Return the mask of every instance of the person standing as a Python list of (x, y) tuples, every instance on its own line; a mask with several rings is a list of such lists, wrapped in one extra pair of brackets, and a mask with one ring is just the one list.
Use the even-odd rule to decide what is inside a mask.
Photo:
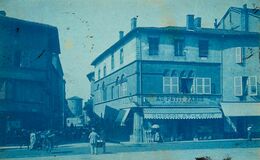
[(253, 125), (249, 125), (249, 127), (247, 129), (248, 137), (247, 137), (250, 142), (252, 139), (252, 129)]
[(91, 150), (91, 154), (97, 154), (97, 141), (99, 137), (100, 136), (96, 133), (94, 128), (92, 128), (92, 130), (90, 134), (89, 135), (90, 144)]
[(34, 148), (36, 141), (36, 135), (34, 131), (30, 133), (30, 145), (29, 149), (32, 150)]

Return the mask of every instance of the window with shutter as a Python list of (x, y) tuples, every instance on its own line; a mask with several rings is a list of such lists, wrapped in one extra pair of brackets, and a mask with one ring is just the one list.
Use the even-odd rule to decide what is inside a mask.
[(238, 47), (235, 49), (236, 53), (236, 63), (241, 64), (242, 62), (242, 48), (240, 47)]
[(239, 77), (234, 77), (234, 95), (237, 96), (242, 96), (243, 94), (242, 88), (243, 90), (242, 83), (242, 76), (237, 76)]
[(257, 94), (257, 77), (255, 76), (250, 76), (248, 79), (248, 95), (252, 96), (256, 96)]

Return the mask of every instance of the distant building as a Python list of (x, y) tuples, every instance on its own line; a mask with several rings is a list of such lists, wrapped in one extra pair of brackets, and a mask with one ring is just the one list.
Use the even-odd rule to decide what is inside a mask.
[(69, 108), (74, 117), (77, 117), (82, 116), (82, 109), (83, 101), (82, 101), (83, 99), (79, 97), (75, 96), (71, 97), (67, 99), (68, 105)]
[(5, 16), (5, 14), (1, 14), (0, 17), (0, 95), (0, 128), (1, 136), (10, 130), (18, 128), (31, 129), (59, 128), (64, 125), (63, 114), (65, 98), (65, 81), (63, 78), (63, 72), (59, 57), (60, 51), (58, 32), (57, 28), (49, 25), (26, 21)]
[(240, 31), (259, 32), (260, 32), (260, 10), (258, 6), (256, 6), (253, 8), (247, 8), (247, 4), (244, 4), (242, 8), (234, 7), (230, 7), (222, 18), (218, 23), (216, 21), (215, 23), (215, 27), (219, 29), (235, 30)]
[[(259, 97), (259, 73), (255, 70), (259, 70), (259, 33), (243, 32), (218, 29), (201, 28), (201, 17), (194, 18), (194, 15), (187, 15), (187, 22), (186, 27), (136, 27), (137, 23), (136, 18), (131, 19), (132, 30), (123, 37), (123, 31), (119, 33), (119, 40), (96, 58), (91, 64), (95, 67), (94, 80), (92, 83), (91, 90), (94, 97), (94, 112), (98, 115), (103, 118), (105, 123), (112, 129), (113, 135), (123, 135), (122, 139), (138, 142), (150, 141), (152, 128), (159, 126), (165, 141), (180, 140), (205, 139), (211, 139), (224, 138), (231, 134), (224, 127), (232, 128), (232, 118), (226, 117), (221, 105), (225, 101), (245, 102), (249, 101), (254, 102), (253, 106), (248, 109), (248, 112), (255, 112), (255, 116), (259, 118), (260, 101)], [(258, 78), (248, 78), (253, 81), (246, 83), (251, 90), (250, 95), (242, 96), (235, 96), (234, 88), (239, 90), (241, 79), (237, 80), (235, 76), (242, 77), (246, 76)], [(239, 52), (237, 48), (246, 48), (243, 52), (247, 56), (256, 57), (247, 60), (254, 63), (237, 64)], [(241, 113), (251, 119), (251, 115), (246, 115), (247, 111), (241, 111)], [(250, 49), (255, 53), (251, 56)], [(233, 110), (235, 113), (236, 109), (234, 106)], [(256, 121), (251, 122), (257, 125)], [(116, 115), (114, 110), (118, 110)], [(236, 136), (240, 136), (236, 131)]]

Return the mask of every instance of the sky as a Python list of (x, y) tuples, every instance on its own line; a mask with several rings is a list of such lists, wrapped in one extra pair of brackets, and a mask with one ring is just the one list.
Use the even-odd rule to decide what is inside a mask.
[(124, 31), (126, 33), (130, 31), (130, 18), (138, 16), (137, 22), (137, 26), (142, 27), (184, 26), (185, 26), (187, 14), (193, 14), (197, 17), (202, 17), (202, 27), (212, 28), (216, 17), (219, 21), (230, 6), (241, 7), (246, 3), (250, 9), (255, 5), (260, 6), (260, 0), (0, 0), (0, 10), (6, 10), (7, 16), (47, 24), (58, 27), (61, 52), (60, 57), (64, 73), (64, 78), (66, 81), (66, 97), (78, 96), (86, 100), (90, 97), (90, 84), (86, 75), (95, 69), (90, 64), (95, 58), (119, 39), (119, 31)]

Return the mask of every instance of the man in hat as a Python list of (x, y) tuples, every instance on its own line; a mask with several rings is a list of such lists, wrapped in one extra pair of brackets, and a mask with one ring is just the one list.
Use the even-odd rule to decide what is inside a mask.
[(89, 135), (90, 144), (91, 150), (91, 154), (97, 154), (97, 141), (99, 137), (100, 136), (96, 133), (94, 128), (92, 128), (92, 130), (90, 134)]

